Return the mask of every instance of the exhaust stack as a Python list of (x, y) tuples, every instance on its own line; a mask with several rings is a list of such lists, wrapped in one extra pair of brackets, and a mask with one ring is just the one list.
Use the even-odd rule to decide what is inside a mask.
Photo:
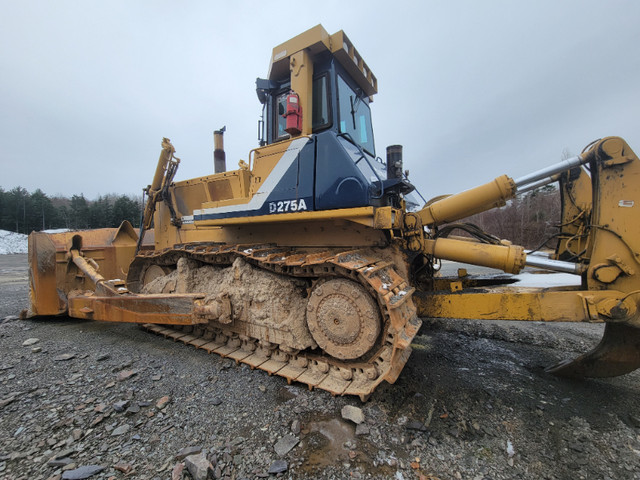
[(403, 149), (402, 145), (392, 145), (387, 147), (386, 151), (387, 157), (387, 179), (402, 179), (403, 161)]
[(226, 171), (226, 160), (223, 142), (223, 135), (226, 130), (226, 126), (224, 126), (219, 130), (214, 131), (214, 173), (221, 173)]

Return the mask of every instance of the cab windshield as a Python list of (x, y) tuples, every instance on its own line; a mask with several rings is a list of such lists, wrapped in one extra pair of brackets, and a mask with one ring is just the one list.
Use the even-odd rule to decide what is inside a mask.
[(338, 75), (337, 85), (338, 89), (339, 129), (340, 133), (346, 133), (352, 140), (370, 154), (375, 157), (375, 152), (370, 109), (368, 103), (364, 100)]

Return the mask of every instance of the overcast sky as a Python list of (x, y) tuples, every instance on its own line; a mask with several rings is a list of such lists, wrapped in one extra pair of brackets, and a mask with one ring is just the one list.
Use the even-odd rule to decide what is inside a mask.
[(213, 131), (226, 124), (225, 145), (229, 170), (257, 144), (257, 121), (262, 110), (255, 94), (255, 77), (266, 77), (272, 48), (320, 22), (330, 34), (343, 29), (378, 78), (379, 91), (372, 106), (377, 153), (384, 158), (387, 144), (404, 144), (405, 167), (425, 198), (470, 188), (504, 173), (516, 177), (558, 161), (565, 149), (575, 154), (594, 139), (610, 135), (621, 135), (640, 154), (640, 1), (447, 1), (285, 2), (65, 1), (0, 0), (0, 186), (6, 190), (19, 186), (67, 196), (83, 193), (89, 200), (106, 193), (139, 193), (152, 179), (163, 135), (170, 138), (182, 160), (176, 179), (181, 180), (213, 173)]

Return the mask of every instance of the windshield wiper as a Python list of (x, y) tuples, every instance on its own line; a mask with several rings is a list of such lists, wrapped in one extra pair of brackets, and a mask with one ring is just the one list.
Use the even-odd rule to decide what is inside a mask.
[(356, 130), (355, 110), (354, 106), (353, 97), (354, 96), (350, 96), (350, 100), (351, 112), (350, 112), (352, 117), (353, 125), (353, 129)]
[(356, 95), (354, 103), (354, 96), (350, 94), (350, 99), (351, 113), (353, 124), (353, 129), (355, 130), (357, 129), (355, 117), (355, 113), (357, 112), (359, 104), (361, 101), (361, 97)]

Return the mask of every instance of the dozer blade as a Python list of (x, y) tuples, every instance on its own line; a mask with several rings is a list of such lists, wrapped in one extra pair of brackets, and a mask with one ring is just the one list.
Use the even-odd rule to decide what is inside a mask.
[(606, 323), (603, 338), (595, 348), (573, 360), (567, 360), (547, 369), (546, 371), (558, 376), (578, 378), (587, 377), (613, 377), (628, 373), (640, 367), (640, 329), (622, 324)]
[(72, 291), (94, 290), (95, 284), (72, 265), (69, 253), (74, 243), (79, 250), (81, 246), (83, 254), (95, 264), (101, 275), (108, 279), (125, 278), (128, 267), (134, 257), (138, 236), (136, 230), (125, 220), (118, 228), (108, 228), (51, 234), (36, 232), (30, 233), (28, 254), (30, 286), (30, 308), (25, 313), (26, 317), (64, 315), (68, 309), (67, 295)]

